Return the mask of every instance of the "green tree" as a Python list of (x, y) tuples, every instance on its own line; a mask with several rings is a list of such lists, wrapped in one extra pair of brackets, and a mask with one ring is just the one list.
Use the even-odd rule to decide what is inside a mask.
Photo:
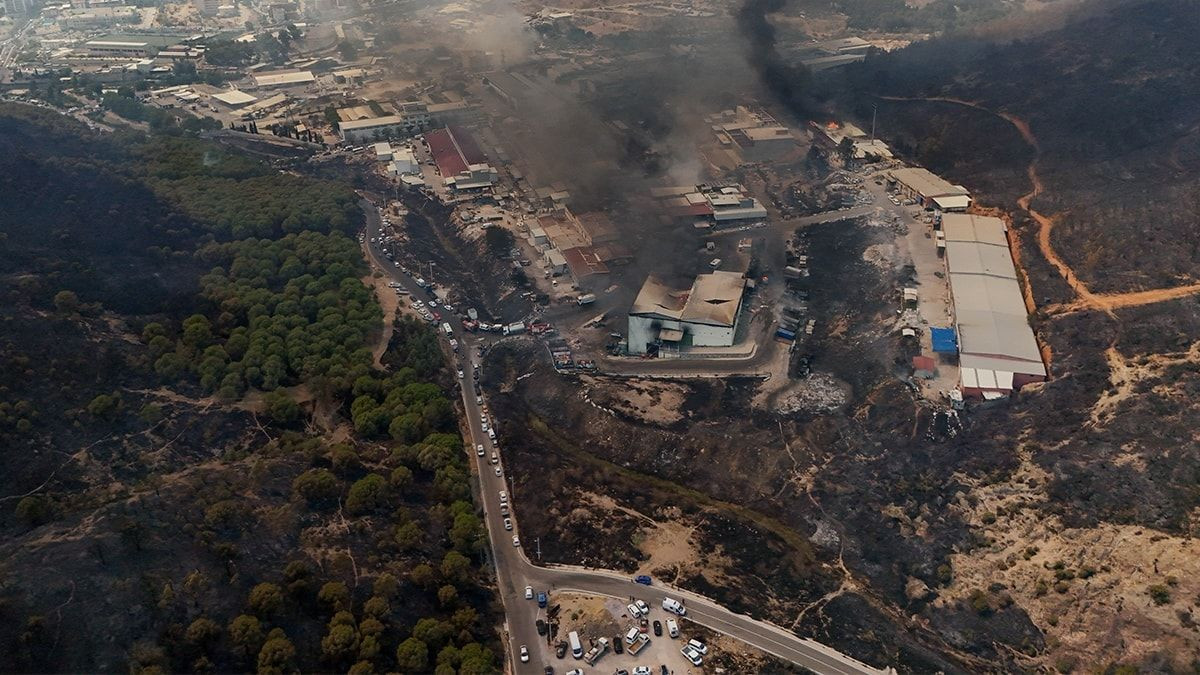
[(119, 393), (105, 394), (98, 395), (92, 399), (87, 406), (87, 410), (90, 415), (99, 419), (110, 420), (114, 419), (123, 407), (123, 402)]
[(302, 411), (298, 403), (288, 395), (278, 390), (268, 393), (264, 398), (267, 412), (273, 422), (282, 425), (291, 425), (300, 419)]
[(248, 606), (254, 614), (261, 618), (269, 618), (275, 615), (282, 609), (284, 601), (282, 592), (278, 585), (271, 583), (260, 583), (251, 590), (248, 600)]
[(335, 581), (331, 581), (323, 585), (318, 593), (318, 600), (329, 608), (336, 610), (345, 610), (350, 607), (351, 597), (348, 589), (344, 583)]
[(424, 563), (420, 563), (412, 568), (410, 572), (410, 578), (415, 584), (424, 588), (431, 588), (436, 580), (436, 573), (431, 565)]
[(257, 653), (263, 644), (263, 634), (261, 622), (254, 616), (243, 614), (235, 618), (229, 625), (227, 630), (230, 641), (238, 654), (244, 657)]
[(332, 662), (337, 663), (346, 661), (357, 656), (360, 643), (360, 636), (355, 626), (344, 624), (331, 626), (328, 632), (321, 642), (323, 655)]
[(16, 504), (15, 511), (16, 518), (27, 527), (36, 527), (50, 522), (54, 517), (54, 508), (52, 502), (45, 497), (38, 495), (31, 495), (23, 498)]
[(468, 578), (471, 568), (470, 560), (457, 551), (452, 550), (446, 553), (441, 563), (440, 568), (443, 578), (455, 582), (460, 583), (464, 581)]
[(360, 515), (372, 512), (385, 505), (388, 497), (388, 484), (385, 478), (379, 474), (371, 473), (354, 483), (350, 489), (345, 503), (346, 511), (352, 515)]
[(53, 303), (57, 311), (64, 314), (74, 314), (78, 312), (80, 308), (80, 302), (77, 294), (69, 290), (62, 290), (55, 294), (53, 299)]
[(457, 589), (451, 585), (446, 585), (439, 588), (437, 594), (438, 602), (444, 608), (453, 606), (457, 602), (458, 594)]
[(260, 650), (257, 662), (257, 672), (261, 675), (282, 675), (295, 669), (294, 663), (296, 652), (294, 645), (279, 628), (273, 629)]
[(392, 470), (389, 476), (389, 483), (392, 488), (396, 490), (401, 490), (411, 485), (413, 478), (413, 472), (407, 467), (401, 466)]
[(309, 470), (299, 475), (293, 482), (293, 490), (311, 503), (329, 502), (335, 500), (341, 493), (340, 483), (336, 476), (327, 469), (319, 468)]
[(481, 675), (496, 672), (496, 661), (494, 653), (479, 643), (470, 643), (463, 646), (460, 650), (459, 675)]
[(449, 639), (452, 634), (453, 630), (452, 626), (448, 623), (431, 618), (423, 618), (418, 621), (413, 629), (413, 637), (434, 648), (439, 648), (445, 644)]
[(423, 533), (416, 523), (410, 522), (396, 528), (394, 540), (398, 548), (402, 551), (410, 551), (415, 549), (421, 542)]
[(415, 637), (410, 637), (399, 645), (396, 652), (396, 664), (398, 669), (405, 673), (418, 673), (426, 671), (428, 667), (428, 648), (425, 642)]
[(363, 605), (363, 613), (368, 616), (376, 618), (387, 616), (390, 612), (390, 606), (388, 602), (385, 598), (377, 596), (373, 596)]
[(221, 636), (221, 628), (216, 622), (206, 617), (199, 617), (192, 622), (188, 627), (185, 633), (185, 638), (189, 644), (202, 648), (206, 648), (216, 641)]
[(395, 597), (399, 587), (397, 579), (391, 574), (387, 572), (381, 572), (375, 579), (372, 586), (374, 595), (379, 597), (385, 600), (389, 600)]

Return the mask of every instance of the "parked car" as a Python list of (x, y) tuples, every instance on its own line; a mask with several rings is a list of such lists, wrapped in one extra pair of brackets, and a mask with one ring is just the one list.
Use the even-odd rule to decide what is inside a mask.
[(644, 601), (638, 599), (633, 602), (637, 607), (639, 611), (641, 616), (648, 616), (650, 610), (648, 606)]
[(521, 645), (519, 650), (520, 656), (520, 660), (523, 664), (529, 662), (529, 653), (526, 645)]
[(647, 575), (639, 575), (634, 578), (634, 582), (640, 584), (650, 586), (652, 583), (651, 577)]
[(651, 669), (647, 666), (637, 666), (632, 670), (632, 675), (651, 675)]
[(537, 603), (540, 608), (546, 607), (548, 603), (548, 595), (544, 592), (539, 592), (537, 595)]
[(533, 591), (532, 586), (527, 585), (525, 588), (525, 599), (533, 599), (534, 595)]
[(520, 543), (519, 538), (517, 535), (513, 535), (512, 539), (512, 543), (514, 547), (520, 547)]
[[(513, 528), (512, 522), (510, 518), (504, 518), (503, 523), (505, 531), (511, 531)], [(515, 540), (514, 536), (514, 545), (516, 545)]]
[(621, 637), (618, 637), (611, 643), (615, 654), (623, 654), (624, 650), (624, 644)]
[(659, 620), (654, 620), (652, 624), (654, 635), (657, 637), (661, 637), (663, 633), (662, 625)]
[(680, 651), (693, 665), (698, 666), (702, 665), (703, 661), (700, 654), (688, 646), (684, 646)]
[(484, 446), (481, 444), (477, 444), (476, 447), (476, 451), (477, 455), (481, 457), (484, 456), (485, 452)]
[(666, 622), (667, 632), (670, 638), (675, 638), (679, 637), (679, 632), (677, 623), (674, 618), (669, 618)]
[(627, 605), (627, 610), (629, 614), (632, 618), (640, 618), (641, 614), (639, 608), (634, 604)]
[(703, 655), (707, 654), (708, 649), (705, 643), (700, 641), (696, 639), (690, 639), (686, 645), (691, 648), (697, 652)]

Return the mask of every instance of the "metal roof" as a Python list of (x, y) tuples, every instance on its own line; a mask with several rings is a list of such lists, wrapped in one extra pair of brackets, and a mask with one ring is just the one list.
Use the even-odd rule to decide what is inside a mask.
[(927, 198), (954, 195), (968, 195), (968, 191), (961, 187), (955, 186), (924, 168), (916, 167), (906, 167), (892, 170), (892, 177), (903, 185)]
[(1007, 229), (1006, 224), (1000, 218), (959, 213), (948, 213), (942, 215), (942, 229), (948, 241), (970, 241), (1008, 247), (1008, 241), (1005, 233)]
[(735, 323), (746, 281), (741, 273), (726, 271), (716, 271), (697, 276), (682, 313), (681, 320), (691, 322), (727, 326), (731, 326)]

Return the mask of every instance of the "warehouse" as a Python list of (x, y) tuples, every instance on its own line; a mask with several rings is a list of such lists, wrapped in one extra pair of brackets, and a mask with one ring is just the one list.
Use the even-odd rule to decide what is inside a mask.
[(1006, 395), (1028, 383), (1045, 381), (1047, 373), (1036, 338), (1028, 322), (1028, 314), (1009, 248), (1005, 223), (998, 218), (954, 213), (943, 216), (942, 226), (946, 237), (946, 255), (958, 341), (961, 386), (964, 396), (991, 398)]
[(403, 119), (398, 116), (393, 115), (374, 118), (362, 119), (340, 122), (338, 127), (343, 139), (349, 142), (355, 142), (365, 140), (373, 140), (383, 137), (405, 136), (409, 133)]
[(730, 346), (734, 344), (746, 281), (742, 273), (718, 271), (697, 276), (690, 290), (682, 291), (673, 290), (653, 275), (647, 278), (628, 315), (628, 352), (643, 354), (660, 345), (669, 345), (674, 347), (695, 346), (699, 347)]
[(315, 76), (309, 71), (274, 71), (251, 75), (253, 85), (259, 88), (271, 88), (306, 85), (315, 82)]
[(232, 108), (240, 108), (259, 100), (254, 96), (236, 89), (232, 89), (210, 95), (212, 98)]
[(923, 206), (931, 208), (936, 206), (935, 201), (941, 198), (959, 198), (953, 202), (960, 204), (959, 210), (965, 210), (970, 203), (969, 192), (966, 188), (954, 185), (925, 169), (917, 167), (906, 167), (892, 171), (889, 177), (889, 182), (894, 183), (899, 190), (908, 197), (916, 200)]
[(475, 141), (465, 129), (457, 126), (451, 126), (429, 132), (425, 136), (431, 155), (446, 186), (456, 190), (467, 190), (485, 188), (495, 183), (498, 178), (498, 172), (488, 164), (486, 157)]

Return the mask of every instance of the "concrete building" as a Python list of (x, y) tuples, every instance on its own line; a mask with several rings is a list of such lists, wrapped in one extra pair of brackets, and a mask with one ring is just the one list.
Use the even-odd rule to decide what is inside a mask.
[(566, 257), (558, 249), (550, 248), (543, 253), (543, 259), (548, 269), (553, 276), (561, 276), (568, 273), (569, 269)]
[(743, 105), (734, 109), (724, 111), (708, 119), (720, 145), (733, 151), (737, 154), (739, 161), (748, 163), (772, 161), (781, 158), (796, 149), (797, 145), (795, 138), (787, 127), (778, 123), (774, 118), (764, 111), (751, 109)]
[(91, 40), (84, 43), (84, 47), (90, 55), (104, 57), (115, 57), (143, 58), (155, 56), (159, 50), (148, 42), (131, 40), (127, 41), (105, 40)]
[(918, 167), (907, 167), (892, 170), (888, 177), (889, 182), (894, 183), (899, 190), (908, 197), (915, 199), (922, 205), (930, 208), (939, 207), (939, 201), (947, 206), (941, 210), (964, 210), (970, 205), (970, 193), (966, 188), (954, 185), (925, 169)]
[(944, 215), (942, 225), (946, 241), (946, 256), (958, 344), (961, 386), (964, 396), (990, 398), (1005, 395), (1028, 383), (1045, 381), (1047, 373), (1038, 344), (1028, 320), (1028, 314), (1007, 239), (1005, 223), (1000, 218), (949, 213)]
[(370, 141), (385, 137), (402, 137), (408, 134), (403, 119), (395, 115), (346, 121), (339, 123), (339, 130), (344, 140), (348, 142)]
[(680, 291), (672, 289), (653, 276), (647, 278), (628, 314), (628, 348), (631, 353), (646, 353), (652, 345), (689, 346), (732, 346), (735, 340), (746, 280), (741, 273), (717, 271), (697, 276), (690, 290)]
[(34, 14), (37, 10), (41, 3), (34, 0), (4, 0), (3, 5), (5, 11), (5, 15), (9, 17), (25, 17)]
[(393, 173), (400, 175), (420, 173), (420, 164), (416, 157), (412, 148), (407, 146), (401, 148), (392, 150), (392, 161), (389, 170)]
[(383, 162), (390, 162), (393, 158), (393, 150), (389, 142), (385, 142), (374, 143), (373, 147), (377, 160)]
[(141, 19), (141, 14), (136, 7), (118, 6), (120, 7), (97, 7), (89, 9), (76, 9), (68, 10), (60, 15), (57, 21), (60, 27), (69, 30), (83, 30), (113, 26), (119, 24), (138, 23)]
[(679, 220), (702, 221), (719, 225), (727, 225), (742, 222), (764, 220), (768, 215), (765, 207), (747, 192), (744, 186), (733, 184), (653, 188), (651, 194), (671, 217)]

